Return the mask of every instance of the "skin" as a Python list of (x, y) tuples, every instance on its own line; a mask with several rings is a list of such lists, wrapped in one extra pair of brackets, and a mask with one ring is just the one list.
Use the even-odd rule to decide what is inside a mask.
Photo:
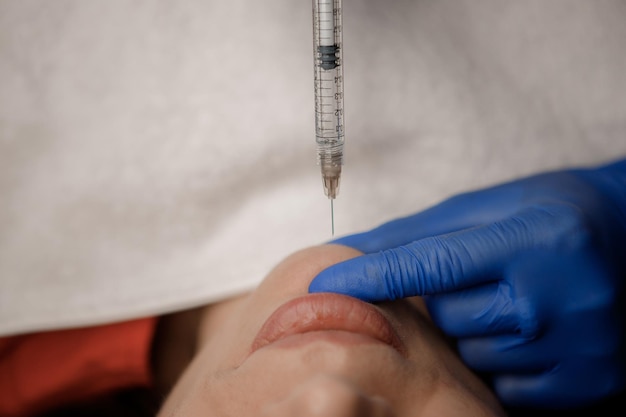
[[(280, 263), (252, 293), (209, 306), (201, 311), (195, 355), (167, 397), (158, 417), (192, 416), (357, 416), (361, 417), (420, 416), (505, 416), (504, 412), (490, 391), (459, 359), (438, 329), (432, 323), (420, 298), (407, 299), (374, 305), (375, 313), (345, 296), (322, 294), (320, 303), (306, 293), (309, 283), (318, 272), (329, 265), (360, 255), (356, 250), (337, 245), (324, 245), (297, 252)], [(343, 314), (351, 317), (347, 322), (356, 322), (356, 329), (333, 330), (334, 324), (343, 325), (339, 316), (325, 315), (320, 306), (343, 306)], [(382, 341), (364, 331), (368, 326), (384, 336)], [(319, 329), (304, 332), (306, 319)], [(291, 324), (299, 331), (293, 334)], [(273, 341), (276, 334), (284, 336)], [(386, 334), (381, 328), (392, 330)]]

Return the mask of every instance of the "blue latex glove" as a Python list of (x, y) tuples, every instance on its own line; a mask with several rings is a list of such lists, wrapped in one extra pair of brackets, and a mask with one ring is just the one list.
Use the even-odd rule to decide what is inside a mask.
[(490, 375), (496, 393), (505, 405), (525, 407), (570, 408), (588, 405), (625, 389), (626, 381), (623, 285), (626, 280), (626, 159), (597, 169), (560, 171), (534, 176), (484, 190), (459, 195), (423, 212), (387, 223), (371, 231), (338, 239), (334, 242), (360, 249), (367, 254), (341, 263), (321, 272), (310, 285), (310, 292), (338, 292), (370, 301), (390, 300), (424, 294), (432, 319), (449, 335), (457, 339), (460, 355), (471, 368)]

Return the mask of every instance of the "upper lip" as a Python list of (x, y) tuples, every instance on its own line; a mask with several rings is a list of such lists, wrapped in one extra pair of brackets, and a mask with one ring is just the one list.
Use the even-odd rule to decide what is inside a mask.
[(393, 327), (384, 315), (374, 306), (352, 297), (329, 293), (316, 293), (293, 299), (280, 306), (264, 323), (252, 344), (251, 353), (265, 346), (292, 335), (316, 331), (333, 330), (350, 332), (364, 335), (376, 339), (393, 347), (401, 353), (405, 352), (404, 346)]

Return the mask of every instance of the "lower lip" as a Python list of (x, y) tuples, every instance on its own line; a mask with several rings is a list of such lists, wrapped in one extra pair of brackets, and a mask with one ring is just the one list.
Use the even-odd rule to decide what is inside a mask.
[(401, 353), (405, 352), (404, 346), (388, 321), (374, 306), (348, 296), (326, 293), (308, 295), (289, 301), (278, 308), (267, 320), (257, 335), (252, 345), (250, 354), (263, 347), (280, 341), (281, 346), (290, 346), (299, 345), (315, 340), (324, 340), (344, 344), (383, 343), (391, 346)]

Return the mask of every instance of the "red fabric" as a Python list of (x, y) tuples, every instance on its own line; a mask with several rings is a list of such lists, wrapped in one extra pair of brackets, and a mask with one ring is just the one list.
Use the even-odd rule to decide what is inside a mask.
[(45, 332), (0, 338), (0, 417), (27, 417), (60, 406), (123, 388), (149, 386), (151, 378), (149, 360), (151, 343), (156, 323), (156, 317), (94, 327)]

